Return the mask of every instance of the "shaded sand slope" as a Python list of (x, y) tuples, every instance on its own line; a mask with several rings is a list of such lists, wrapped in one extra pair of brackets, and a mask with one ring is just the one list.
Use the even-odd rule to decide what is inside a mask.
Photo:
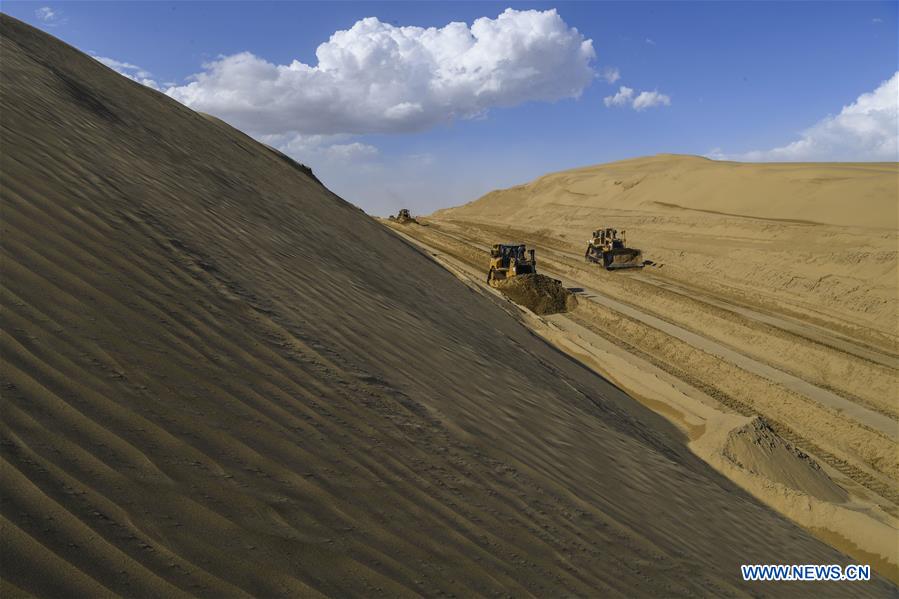
[[(490, 297), (471, 290), (420, 252), (323, 188), (306, 170), (216, 120), (204, 117), (132, 82), (46, 35), (4, 16), (2, 20), (2, 429), (2, 591), (7, 595), (237, 596), (241, 595), (390, 594), (674, 595), (749, 592), (827, 595), (847, 592), (842, 585), (745, 585), (738, 580), (740, 563), (847, 563), (843, 557), (758, 503), (690, 454), (672, 427), (531, 334)], [(892, 588), (881, 581), (852, 586), (855, 594), (887, 595)]]
[(897, 260), (899, 245), (899, 163), (817, 163), (749, 164), (715, 161), (692, 156), (658, 155), (549, 174), (525, 185), (494, 191), (467, 205), (436, 212), (434, 218), (511, 225), (563, 240), (582, 252), (590, 231), (601, 225), (629, 230), (629, 242), (643, 249), (646, 258), (665, 264), (665, 275), (717, 294), (726, 293), (796, 314), (895, 351), (899, 305)]

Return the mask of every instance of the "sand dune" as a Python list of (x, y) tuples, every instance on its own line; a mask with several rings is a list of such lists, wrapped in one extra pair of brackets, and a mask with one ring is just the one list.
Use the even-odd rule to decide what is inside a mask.
[(436, 212), (434, 218), (515, 226), (565, 241), (581, 250), (591, 230), (601, 225), (629, 230), (632, 244), (645, 250), (645, 257), (664, 264), (667, 276), (701, 285), (716, 293), (728, 288), (754, 300), (822, 323), (895, 350), (899, 331), (899, 269), (899, 163), (748, 164), (714, 161), (692, 156), (659, 155), (550, 174), (524, 185), (494, 192), (466, 205)]
[[(5, 596), (207, 596), (432, 595), (651, 596), (757, 594), (842, 595), (843, 585), (749, 585), (738, 580), (740, 563), (847, 563), (851, 561), (763, 505), (687, 451), (681, 431), (531, 333), (496, 296), (467, 287), (426, 255), (323, 187), (308, 170), (216, 120), (204, 117), (123, 77), (44, 33), (2, 16), (2, 356), (2, 590)], [(896, 589), (881, 579), (851, 588), (858, 595), (885, 596)]]
[[(899, 166), (895, 164), (738, 164), (685, 156), (661, 155), (551, 174), (524, 185), (496, 191), (466, 205), (439, 211), (409, 231), (417, 241), (484, 270), (485, 248), (495, 242), (525, 242), (536, 247), (541, 270), (579, 290), (579, 307), (566, 318), (535, 326), (535, 331), (610, 379), (688, 433), (697, 454), (781, 512), (862, 559), (876, 554), (894, 579), (899, 579), (899, 494), (895, 493), (899, 482), (899, 374), (897, 262), (899, 235), (897, 220)], [(651, 264), (642, 270), (611, 273), (584, 262), (583, 254), (590, 231), (604, 225), (626, 230), (631, 247), (640, 247)], [(639, 376), (651, 364), (669, 382), (653, 386)], [(772, 424), (772, 435), (752, 428), (759, 415)], [(697, 409), (696, 398), (713, 410)]]
[[(608, 272), (559, 248), (561, 243), (539, 236), (538, 269), (559, 279), (580, 298), (573, 312), (540, 317), (512, 296), (524, 324), (550, 343), (609, 380), (679, 428), (687, 436), (689, 449), (748, 491), (836, 547), (898, 581), (899, 496), (896, 491), (899, 430), (891, 392), (870, 396), (872, 390), (897, 388), (896, 356), (861, 348), (828, 335), (810, 336), (808, 324), (746, 309), (729, 297), (692, 296), (689, 289), (660, 283), (653, 270)], [(432, 255), (469, 286), (483, 289), (490, 244), (499, 238), (533, 239), (527, 230), (430, 219), (418, 227), (395, 227), (398, 232)], [(820, 378), (832, 370), (845, 378), (837, 391)], [(869, 402), (853, 392), (880, 399), (881, 403)]]
[(711, 160), (694, 156), (663, 154), (549, 174), (525, 185), (492, 192), (460, 209), (448, 209), (446, 213), (475, 213), (482, 209), (496, 211), (501, 207), (526, 218), (529, 211), (519, 201), (524, 194), (530, 199), (526, 207), (535, 208), (557, 204), (654, 211), (662, 207), (778, 221), (825, 224), (849, 227), (882, 229), (893, 233), (897, 227), (896, 195), (899, 166), (895, 163), (744, 163)]

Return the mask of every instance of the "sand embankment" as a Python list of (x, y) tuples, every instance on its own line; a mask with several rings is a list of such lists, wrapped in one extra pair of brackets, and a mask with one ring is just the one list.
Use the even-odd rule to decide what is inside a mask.
[[(592, 264), (562, 260), (559, 251), (545, 251), (545, 246), (537, 253), (540, 269), (557, 277), (580, 298), (573, 312), (540, 317), (519, 301), (511, 311), (538, 335), (626, 391), (632, 397), (672, 422), (688, 437), (690, 450), (755, 496), (861, 562), (873, 564), (877, 571), (899, 580), (897, 499), (894, 481), (898, 432), (887, 416), (782, 370), (784, 364), (763, 362), (748, 354), (735, 335), (752, 337), (754, 350), (770, 351), (773, 344), (788, 344), (787, 356), (799, 363), (811, 340), (772, 329), (768, 322), (781, 322), (772, 317), (760, 321), (731, 317), (729, 328), (720, 329), (707, 303), (698, 322), (689, 319), (695, 308), (681, 296), (660, 294), (644, 275), (610, 273)], [(483, 279), (494, 231), (431, 220), (427, 226), (396, 230), (432, 256), (469, 286), (485, 289)], [(857, 357), (829, 347), (826, 357), (838, 363), (850, 361), (859, 370), (865, 365)]]
[(434, 213), (434, 219), (505, 225), (555, 238), (582, 252), (591, 231), (602, 225), (628, 230), (631, 244), (644, 250), (645, 257), (663, 265), (666, 277), (714, 292), (739, 294), (756, 303), (785, 311), (896, 351), (899, 308), (897, 257), (899, 253), (899, 163), (821, 163), (749, 164), (714, 161), (692, 156), (659, 155), (550, 174), (525, 185), (492, 192), (468, 204)]
[[(696, 453), (768, 504), (863, 560), (871, 556), (898, 579), (899, 455), (899, 352), (896, 345), (897, 259), (896, 189), (899, 164), (739, 164), (668, 155), (619, 162), (544, 176), (529, 184), (494, 192), (466, 205), (437, 212), (416, 232), (423, 242), (483, 270), (489, 244), (514, 240), (536, 247), (541, 271), (578, 290), (579, 308), (534, 329), (690, 434)], [(629, 245), (641, 248), (652, 264), (644, 269), (610, 273), (584, 261), (583, 254), (591, 230), (606, 226), (627, 230)], [(778, 442), (742, 429), (758, 415), (770, 423)], [(704, 415), (684, 398), (684, 388), (713, 409)], [(664, 385), (647, 384), (650, 364), (669, 379)], [(849, 214), (838, 198), (851, 195), (861, 214)], [(823, 471), (843, 491), (831, 493), (818, 476)], [(770, 441), (772, 451), (748, 451)], [(814, 455), (808, 463), (789, 456)], [(786, 461), (804, 472), (791, 473)]]

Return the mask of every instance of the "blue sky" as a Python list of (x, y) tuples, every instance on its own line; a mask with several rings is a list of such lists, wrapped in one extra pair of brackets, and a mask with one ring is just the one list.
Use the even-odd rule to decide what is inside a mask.
[[(214, 113), (309, 164), (332, 189), (370, 212), (384, 214), (406, 205), (420, 212), (469, 201), (491, 189), (524, 182), (550, 171), (663, 152), (709, 155), (722, 158), (766, 160), (896, 160), (896, 92), (880, 86), (897, 73), (897, 2), (812, 2), (390, 3), (214, 3), (104, 3), (4, 2), (3, 11), (41, 28), (84, 51), (133, 66), (118, 69), (151, 81), (162, 90), (184, 86), (192, 75), (210, 70), (202, 65), (245, 52), (253, 54), (252, 65), (222, 63), (227, 76), (206, 79), (201, 90), (169, 92), (192, 107)], [(366, 16), (379, 19), (368, 39), (361, 33), (347, 42), (350, 48), (361, 47), (391, 27), (435, 27), (487, 17), (493, 25), (507, 8), (539, 12), (556, 9), (559, 20), (544, 19), (553, 34), (568, 44), (563, 50), (556, 41), (531, 51), (503, 48), (515, 68), (500, 76), (499, 90), (486, 94), (462, 83), (452, 88), (455, 99), (419, 98), (421, 87), (393, 90), (390, 103), (355, 114), (331, 110), (316, 123), (316, 109), (291, 104), (266, 114), (267, 106), (282, 105), (283, 90), (249, 98), (256, 106), (251, 113), (216, 100), (236, 80), (232, 73), (253, 67), (264, 81), (266, 64), (288, 65), (295, 60), (315, 68), (319, 61), (315, 50), (336, 32), (349, 30)], [(326, 91), (352, 105), (357, 82), (350, 76), (330, 82)], [(535, 43), (524, 19), (507, 20), (513, 34)], [(646, 108), (635, 110), (633, 101), (642, 91), (658, 93)], [(384, 125), (381, 108), (402, 112), (395, 125)], [(496, 64), (483, 52), (458, 64)], [(626, 85), (620, 106), (605, 104)], [(613, 67), (621, 76), (612, 84), (602, 74)], [(297, 82), (304, 94), (321, 78)], [(421, 116), (407, 115), (403, 107), (421, 108)], [(592, 39), (592, 58), (579, 44)], [(542, 60), (559, 49), (556, 63)], [(236, 91), (253, 95), (258, 85)], [(857, 101), (862, 108), (840, 112)], [(861, 95), (874, 93), (873, 100), (859, 100)], [(883, 129), (873, 139), (871, 127)], [(562, 86), (575, 91), (555, 93)]]

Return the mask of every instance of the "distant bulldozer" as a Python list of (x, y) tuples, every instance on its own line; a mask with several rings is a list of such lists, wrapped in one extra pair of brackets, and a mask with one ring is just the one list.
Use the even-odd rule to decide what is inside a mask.
[(491, 259), (487, 279), (488, 284), (493, 285), (497, 282), (523, 274), (536, 274), (536, 267), (535, 250), (526, 250), (525, 244), (493, 244), (491, 251)]
[(628, 268), (640, 268), (644, 266), (641, 249), (626, 248), (625, 230), (619, 232), (613, 228), (604, 228), (593, 232), (592, 238), (588, 242), (585, 257), (587, 261), (601, 264), (608, 270)]
[(389, 220), (393, 221), (399, 224), (418, 223), (416, 219), (412, 217), (410, 211), (404, 208), (400, 209), (396, 217), (392, 215), (389, 216)]

